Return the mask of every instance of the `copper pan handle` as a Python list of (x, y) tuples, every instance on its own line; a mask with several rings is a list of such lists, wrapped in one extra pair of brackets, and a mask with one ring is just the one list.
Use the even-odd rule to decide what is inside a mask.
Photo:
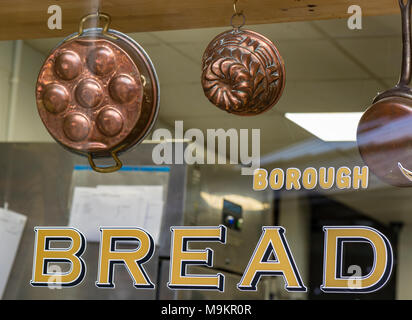
[(118, 157), (116, 153), (116, 151), (112, 151), (111, 154), (116, 164), (114, 166), (106, 167), (99, 167), (95, 165), (93, 158), (91, 154), (88, 154), (88, 160), (90, 165), (94, 171), (101, 173), (112, 173), (117, 171), (121, 169), (123, 165), (121, 161)]
[(400, 79), (398, 84), (401, 87), (410, 85), (412, 72), (411, 42), (412, 44), (411, 37), (411, 0), (398, 0), (400, 5), (402, 22), (402, 38), (403, 44), (402, 63), (402, 67)]
[(117, 39), (117, 37), (109, 33), (109, 29), (111, 22), (111, 17), (107, 14), (98, 12), (96, 13), (89, 14), (83, 17), (82, 18), (79, 24), (79, 29), (78, 33), (64, 41), (68, 41), (78, 37), (82, 35), (83, 34), (85, 29), (84, 26), (87, 20), (94, 18), (99, 20), (104, 20), (105, 22), (102, 29), (102, 34), (108, 37), (113, 39)]
[(83, 17), (80, 22), (79, 27), (79, 35), (81, 35), (83, 33), (84, 29), (84, 25), (86, 21), (92, 18), (103, 19), (105, 20), (105, 23), (103, 27), (103, 34), (107, 35), (111, 21), (111, 17), (107, 14), (97, 12), (99, 13), (95, 13), (89, 14)]

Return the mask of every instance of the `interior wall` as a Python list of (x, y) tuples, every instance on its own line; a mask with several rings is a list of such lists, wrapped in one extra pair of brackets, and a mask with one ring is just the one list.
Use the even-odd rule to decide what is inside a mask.
[(412, 224), (405, 224), (400, 233), (399, 241), (398, 246), (398, 257), (395, 257), (397, 264), (397, 299), (405, 300), (406, 299), (412, 299), (412, 277), (411, 279), (410, 274), (412, 263), (412, 253), (411, 249), (412, 245)]
[[(0, 46), (0, 124), (2, 129), (0, 132), (0, 140), (11, 142), (49, 142), (53, 141), (44, 127), (38, 115), (37, 110), (35, 96), (35, 86), (37, 79), (37, 75), (44, 61), (45, 55), (29, 46), (27, 43), (23, 42), (21, 56), (17, 55), (15, 51), (16, 41), (1, 41)], [(12, 83), (17, 84), (16, 104), (12, 106), (11, 92)], [(19, 71), (13, 78), (13, 65), (20, 62)], [(16, 62), (14, 59), (20, 59)]]
[[(285, 228), (285, 235), (299, 272), (306, 287), (308, 287), (309, 281), (309, 254), (310, 250), (309, 246), (310, 228), (310, 220), (309, 207), (301, 193), (295, 192), (288, 192), (281, 195), (279, 207), (279, 225)], [(274, 280), (275, 286), (275, 298), (277, 297), (283, 299), (307, 299), (308, 294), (304, 292), (287, 292), (285, 289), (285, 283), (282, 277), (278, 277)]]
[(22, 50), (20, 70), (18, 78), (18, 95), (15, 108), (11, 109), (12, 115), (10, 124), (10, 133), (9, 140), (13, 142), (19, 142), (23, 141), (28, 142), (51, 142), (53, 140), (48, 133), (38, 115), (35, 97), (35, 87), (38, 73), (44, 61), (45, 56), (25, 43), (23, 43), (23, 50)]
[(13, 42), (11, 41), (1, 41), (0, 44), (0, 98), (0, 140), (5, 142), (7, 127), (7, 108), (9, 100), (10, 83), (11, 75), (12, 64)]

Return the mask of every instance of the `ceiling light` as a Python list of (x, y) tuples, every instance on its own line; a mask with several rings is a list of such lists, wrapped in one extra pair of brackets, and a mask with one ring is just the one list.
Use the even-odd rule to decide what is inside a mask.
[(285, 117), (317, 137), (324, 141), (356, 141), (356, 134), (359, 121), (363, 113), (361, 112), (338, 112), (334, 113), (286, 113)]

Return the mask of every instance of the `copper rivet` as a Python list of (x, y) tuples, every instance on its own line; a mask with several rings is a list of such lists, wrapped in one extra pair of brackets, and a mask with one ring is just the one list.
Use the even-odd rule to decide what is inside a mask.
[(90, 70), (95, 74), (101, 76), (108, 74), (114, 70), (115, 66), (115, 61), (114, 54), (112, 50), (106, 47), (101, 46), (96, 48), (91, 51), (87, 57), (87, 63)]
[(61, 54), (56, 58), (55, 65), (55, 70), (58, 76), (62, 79), (67, 80), (71, 80), (77, 77), (81, 72), (82, 66), (80, 57), (74, 52), (70, 51), (66, 51)]
[(59, 113), (66, 109), (68, 105), (69, 101), (69, 95), (67, 91), (64, 86), (56, 84), (51, 84), (46, 87), (43, 96), (43, 103), (47, 111), (54, 113)]
[(84, 79), (77, 85), (75, 93), (76, 98), (80, 105), (86, 108), (93, 108), (99, 105), (103, 98), (103, 92), (101, 87), (99, 83), (92, 79)]
[(123, 103), (128, 103), (132, 101), (136, 97), (138, 93), (138, 87), (134, 79), (126, 75), (121, 75), (114, 77), (111, 81), (109, 87), (109, 91), (112, 98), (118, 102)]
[(111, 137), (116, 135), (122, 130), (124, 121), (122, 115), (116, 110), (112, 108), (108, 107), (100, 111), (100, 112), (97, 118), (97, 125), (100, 131), (105, 135)]
[(90, 129), (90, 125), (89, 121), (86, 116), (78, 113), (67, 115), (64, 120), (63, 129), (65, 134), (70, 140), (78, 142), (84, 140), (88, 136)]

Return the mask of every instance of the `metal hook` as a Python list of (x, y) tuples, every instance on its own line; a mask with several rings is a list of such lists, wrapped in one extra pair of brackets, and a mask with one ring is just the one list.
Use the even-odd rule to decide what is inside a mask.
[[(242, 13), (238, 14), (233, 14), (231, 18), (230, 23), (233, 28), (238, 30), (245, 25), (246, 19), (244, 14)], [(242, 22), (238, 25), (234, 25), (233, 21), (236, 16), (242, 17)]]
[[(411, 4), (411, 0), (403, 0), (399, 0), (399, 4), (401, 8), (403, 8)], [(406, 3), (404, 2), (406, 1)]]
[(238, 13), (237, 6), (238, 0), (234, 0), (233, 6), (235, 15), (239, 16), (242, 15), (243, 15), (243, 10), (242, 10), (239, 12)]
[(92, 18), (100, 20), (103, 19), (105, 20), (105, 23), (102, 29), (102, 34), (112, 39), (117, 39), (117, 37), (109, 33), (109, 29), (111, 21), (111, 17), (107, 14), (98, 11), (95, 13), (89, 14), (83, 17), (82, 18), (79, 24), (79, 29), (78, 33), (64, 40), (66, 42), (70, 40), (72, 40), (84, 34), (84, 25), (86, 21)]
[(111, 152), (111, 156), (112, 156), (116, 164), (114, 166), (104, 167), (100, 167), (96, 166), (96, 165), (91, 154), (89, 154), (87, 155), (89, 163), (93, 170), (100, 173), (112, 173), (117, 171), (121, 169), (123, 165), (122, 164), (121, 160), (118, 158), (117, 154), (117, 150), (115, 150)]
[(406, 4), (403, 0), (399, 0), (399, 4), (401, 9), (402, 29), (403, 48), (402, 61), (402, 70), (400, 79), (398, 85), (401, 86), (409, 85), (411, 81), (412, 73), (412, 50), (411, 45), (412, 47), (411, 24), (411, 0), (407, 0)]
[[(239, 11), (238, 12), (237, 5), (237, 4), (239, 0), (234, 0), (233, 6), (234, 10), (234, 14), (232, 16), (230, 22), (231, 26), (235, 29), (238, 30), (243, 26), (245, 25), (246, 20), (245, 16), (243, 12), (243, 10)], [(235, 17), (241, 17), (242, 19), (242, 23), (238, 25), (234, 25), (233, 21)]]
[(102, 33), (106, 35), (108, 35), (109, 25), (110, 27), (111, 21), (111, 17), (107, 14), (99, 12), (95, 13), (89, 14), (82, 18), (80, 23), (79, 26), (79, 32), (78, 32), (80, 35), (83, 34), (84, 30), (84, 25), (86, 21), (92, 18), (103, 19), (106, 21), (103, 27), (103, 29)]

